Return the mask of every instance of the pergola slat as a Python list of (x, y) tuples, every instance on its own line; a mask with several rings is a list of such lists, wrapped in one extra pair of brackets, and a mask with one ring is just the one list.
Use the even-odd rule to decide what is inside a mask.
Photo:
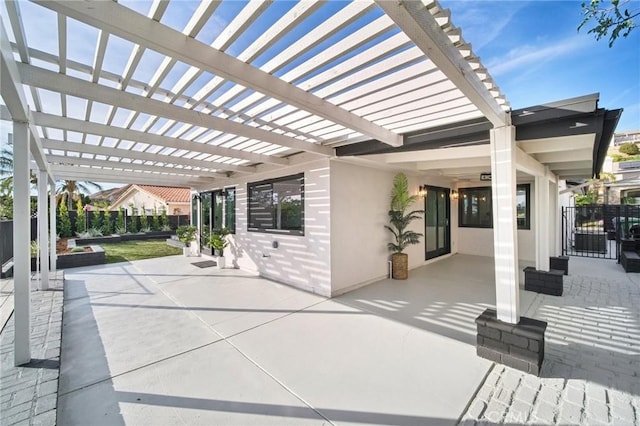
[[(329, 103), (233, 57), (203, 44), (193, 39), (181, 37), (179, 32), (137, 14), (114, 2), (94, 2), (87, 4), (80, 2), (60, 2), (56, 3), (37, 0), (38, 4), (71, 17), (85, 23), (136, 43), (142, 44), (171, 57), (254, 89), (293, 105), (310, 111), (336, 123), (353, 129), (393, 146), (399, 146), (402, 142), (401, 136), (376, 125)], [(133, 30), (143, 28), (145, 32)]]
[[(161, 154), (146, 152), (139, 152), (126, 149), (112, 148), (97, 145), (93, 145), (63, 141), (48, 139), (42, 141), (44, 148), (50, 151), (55, 150), (90, 154), (95, 155), (101, 155), (107, 157), (116, 157), (121, 159), (138, 160), (160, 162), (166, 164), (173, 164), (213, 171), (219, 169), (220, 162), (203, 160), (198, 160), (187, 158)], [(72, 163), (73, 157), (65, 157)], [(221, 176), (227, 173), (217, 173)]]
[(497, 128), (511, 123), (509, 116), (502, 108), (484, 86), (467, 61), (449, 39), (441, 30), (441, 26), (421, 1), (392, 2), (385, 0), (375, 0), (379, 7), (401, 27), (407, 35), (438, 67), (477, 107)]
[[(97, 101), (107, 104), (113, 105), (189, 123), (264, 141), (302, 151), (306, 151), (322, 155), (329, 156), (333, 154), (331, 149), (312, 143), (285, 136), (274, 134), (268, 131), (194, 111), (166, 103), (110, 88), (71, 77), (65, 76), (32, 66), (22, 64), (20, 68), (24, 83), (35, 86)], [(243, 151), (238, 151), (234, 156), (242, 159)], [(278, 163), (282, 160), (269, 159)]]
[(102, 168), (127, 171), (146, 171), (162, 173), (168, 173), (171, 175), (197, 177), (203, 176), (212, 177), (226, 177), (218, 173), (203, 170), (199, 170), (180, 168), (172, 168), (170, 172), (167, 167), (143, 164), (91, 159), (80, 157), (73, 157), (54, 155), (47, 155), (48, 161), (52, 164), (58, 164), (62, 165), (69, 164), (94, 166), (98, 166)]
[[(160, 135), (156, 135), (138, 131), (79, 120), (42, 113), (34, 113), (35, 124), (40, 126), (64, 129), (88, 134), (92, 134), (145, 143), (178, 149), (184, 149), (197, 152), (206, 152), (210, 154), (234, 158), (230, 155), (230, 150), (225, 148), (174, 139)], [(254, 171), (253, 167), (232, 165), (223, 163), (219, 163), (221, 169), (250, 173)]]

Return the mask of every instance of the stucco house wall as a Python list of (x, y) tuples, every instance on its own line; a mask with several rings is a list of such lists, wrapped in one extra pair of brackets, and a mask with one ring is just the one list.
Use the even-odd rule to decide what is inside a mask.
[[(236, 187), (236, 234), (230, 237), (231, 244), (227, 254), (227, 262), (237, 267), (253, 271), (276, 281), (329, 297), (338, 295), (387, 277), (390, 254), (387, 247), (391, 235), (385, 228), (393, 179), (397, 172), (360, 165), (344, 159), (325, 159), (277, 170), (260, 172), (243, 179), (236, 179), (225, 184), (223, 188)], [(247, 183), (294, 175), (301, 172), (305, 173), (305, 234), (301, 236), (273, 233), (247, 231)], [(490, 257), (493, 252), (493, 229), (458, 228), (458, 200), (452, 197), (450, 209), (451, 241), (451, 255), (459, 253)], [(531, 262), (535, 261), (535, 184), (530, 181), (521, 181), (531, 185), (530, 198), (530, 230), (518, 230), (519, 260)], [(431, 185), (455, 190), (466, 187), (488, 186), (485, 181), (456, 183), (439, 177), (408, 175), (410, 192), (417, 193), (419, 185)], [(425, 242), (423, 236), (419, 244), (408, 247), (405, 252), (409, 255), (409, 268), (412, 269), (441, 258), (425, 261)], [(412, 222), (411, 229), (424, 235), (424, 219)], [(424, 209), (422, 197), (412, 208)], [(206, 190), (221, 189), (213, 187)]]
[[(276, 172), (257, 173), (248, 178), (235, 180), (226, 184), (225, 188), (236, 187), (236, 233), (230, 236), (230, 246), (227, 250), (228, 263), (241, 268), (257, 272), (265, 277), (315, 293), (326, 296), (331, 296), (330, 215), (330, 183), (329, 160), (325, 159), (306, 164), (280, 169)], [(305, 207), (304, 212), (304, 236), (247, 231), (247, 183), (294, 175), (301, 172), (305, 173), (304, 190)], [(273, 248), (276, 241), (278, 248)]]

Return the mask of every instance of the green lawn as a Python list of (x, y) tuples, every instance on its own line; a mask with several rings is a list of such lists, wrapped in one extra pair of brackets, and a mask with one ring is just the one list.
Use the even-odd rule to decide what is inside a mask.
[(182, 254), (182, 249), (173, 247), (166, 244), (166, 240), (160, 240), (129, 241), (118, 243), (111, 243), (99, 244), (106, 251), (106, 263), (113, 263), (153, 258), (167, 256)]

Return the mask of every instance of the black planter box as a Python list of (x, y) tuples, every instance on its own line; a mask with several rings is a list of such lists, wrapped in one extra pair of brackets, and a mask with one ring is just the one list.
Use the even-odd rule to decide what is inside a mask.
[(519, 324), (512, 324), (497, 320), (496, 310), (488, 309), (475, 319), (477, 326), (477, 355), (481, 357), (534, 375), (539, 376), (544, 358), (544, 349), (545, 343), (544, 336), (547, 326), (546, 322), (524, 317), (520, 318)]
[(640, 243), (634, 239), (621, 239), (621, 251), (636, 251), (640, 248), (638, 243)]
[(606, 253), (607, 245), (607, 241), (605, 232), (576, 232), (574, 237), (575, 239), (574, 243), (576, 251), (583, 251), (595, 253)]
[(112, 243), (117, 243), (123, 241), (143, 240), (154, 239), (161, 239), (169, 237), (175, 233), (171, 231), (150, 231), (152, 232), (140, 233), (124, 234), (120, 235), (116, 234), (108, 236), (85, 238), (78, 238), (74, 240), (78, 246), (83, 246), (95, 244)]
[(568, 275), (568, 267), (569, 257), (567, 256), (558, 256), (556, 257), (550, 257), (550, 269), (555, 270), (560, 270), (564, 271), (564, 275)]
[(93, 252), (82, 252), (57, 255), (56, 265), (58, 269), (64, 269), (85, 266), (104, 264), (106, 260), (104, 250), (98, 246), (91, 246)]
[(552, 269), (549, 271), (543, 271), (537, 270), (533, 267), (528, 267), (524, 269), (525, 277), (525, 290), (556, 296), (561, 296), (563, 292), (563, 279), (564, 271)]
[(640, 257), (636, 251), (624, 250), (620, 252), (620, 263), (626, 272), (640, 272)]

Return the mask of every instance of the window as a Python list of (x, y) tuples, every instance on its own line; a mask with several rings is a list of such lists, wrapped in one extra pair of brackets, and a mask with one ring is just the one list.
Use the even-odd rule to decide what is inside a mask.
[(491, 187), (482, 187), (480, 188), (464, 188), (459, 190), (459, 227), (492, 228), (492, 206)]
[(297, 235), (304, 235), (304, 173), (277, 179), (248, 184), (248, 230), (253, 231), (287, 233)]
[(518, 185), (516, 191), (516, 209), (517, 225), (518, 229), (530, 229), (530, 184), (524, 184), (522, 185)]
[[(491, 187), (480, 187), (476, 188), (461, 188), (459, 191), (459, 227), (492, 228), (492, 198)], [(518, 229), (530, 229), (530, 184), (517, 185), (516, 192), (516, 217)]]
[(225, 225), (233, 235), (236, 231), (236, 215), (235, 211), (236, 203), (236, 192), (235, 188), (229, 188), (225, 190), (226, 194), (225, 205)]

